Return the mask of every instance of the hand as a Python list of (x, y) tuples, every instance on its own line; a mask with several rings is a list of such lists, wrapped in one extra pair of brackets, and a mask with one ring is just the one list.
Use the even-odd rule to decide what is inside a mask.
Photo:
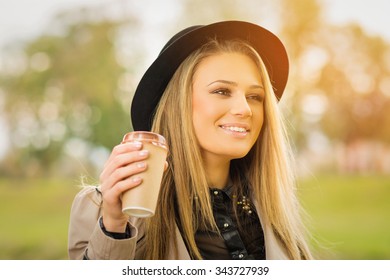
[(104, 167), (103, 171), (100, 176), (100, 181), (103, 200), (103, 206), (102, 213), (104, 225), (107, 231), (114, 232), (124, 232), (127, 224), (128, 216), (122, 213), (122, 209), (121, 194), (129, 189), (136, 187), (141, 184), (142, 179), (136, 175), (147, 169), (147, 164), (145, 160), (148, 158), (149, 154), (148, 150), (142, 150), (142, 142), (132, 142), (118, 145), (114, 148)]

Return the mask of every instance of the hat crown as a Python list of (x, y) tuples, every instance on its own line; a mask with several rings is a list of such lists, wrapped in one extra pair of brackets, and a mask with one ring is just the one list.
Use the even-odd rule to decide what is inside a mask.
[(194, 25), (196, 26), (191, 26), (184, 29), (175, 34), (164, 46), (160, 52), (159, 55), (165, 51), (167, 49), (177, 40), (186, 34), (192, 32), (192, 31), (201, 27), (203, 26), (201, 25)]

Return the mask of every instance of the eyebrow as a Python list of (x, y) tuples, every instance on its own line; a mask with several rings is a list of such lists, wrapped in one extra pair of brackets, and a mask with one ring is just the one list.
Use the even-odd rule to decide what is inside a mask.
[[(226, 80), (218, 80), (214, 81), (207, 85), (209, 86), (215, 83), (222, 83), (234, 86), (238, 86), (239, 85), (235, 82)], [(259, 89), (257, 88), (261, 89), (263, 89), (265, 88), (261, 85), (260, 85), (254, 84), (256, 85), (252, 85), (248, 88)]]

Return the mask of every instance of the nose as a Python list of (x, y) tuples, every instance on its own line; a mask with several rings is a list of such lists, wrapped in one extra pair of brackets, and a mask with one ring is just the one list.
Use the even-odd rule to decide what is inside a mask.
[(240, 95), (238, 96), (232, 100), (232, 106), (230, 111), (233, 115), (241, 117), (248, 117), (252, 116), (252, 110), (245, 95)]

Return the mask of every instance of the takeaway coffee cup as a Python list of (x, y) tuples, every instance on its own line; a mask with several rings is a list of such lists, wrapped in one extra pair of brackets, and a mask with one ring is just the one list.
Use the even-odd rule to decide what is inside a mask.
[(131, 142), (143, 142), (143, 149), (150, 151), (149, 152), (149, 156), (146, 161), (147, 163), (147, 169), (141, 173), (136, 175), (142, 177), (142, 184), (123, 193), (122, 198), (122, 212), (130, 216), (137, 217), (149, 217), (154, 215), (158, 197), (167, 154), (167, 145), (164, 137), (156, 133), (140, 131), (136, 131), (125, 134), (122, 143)]

